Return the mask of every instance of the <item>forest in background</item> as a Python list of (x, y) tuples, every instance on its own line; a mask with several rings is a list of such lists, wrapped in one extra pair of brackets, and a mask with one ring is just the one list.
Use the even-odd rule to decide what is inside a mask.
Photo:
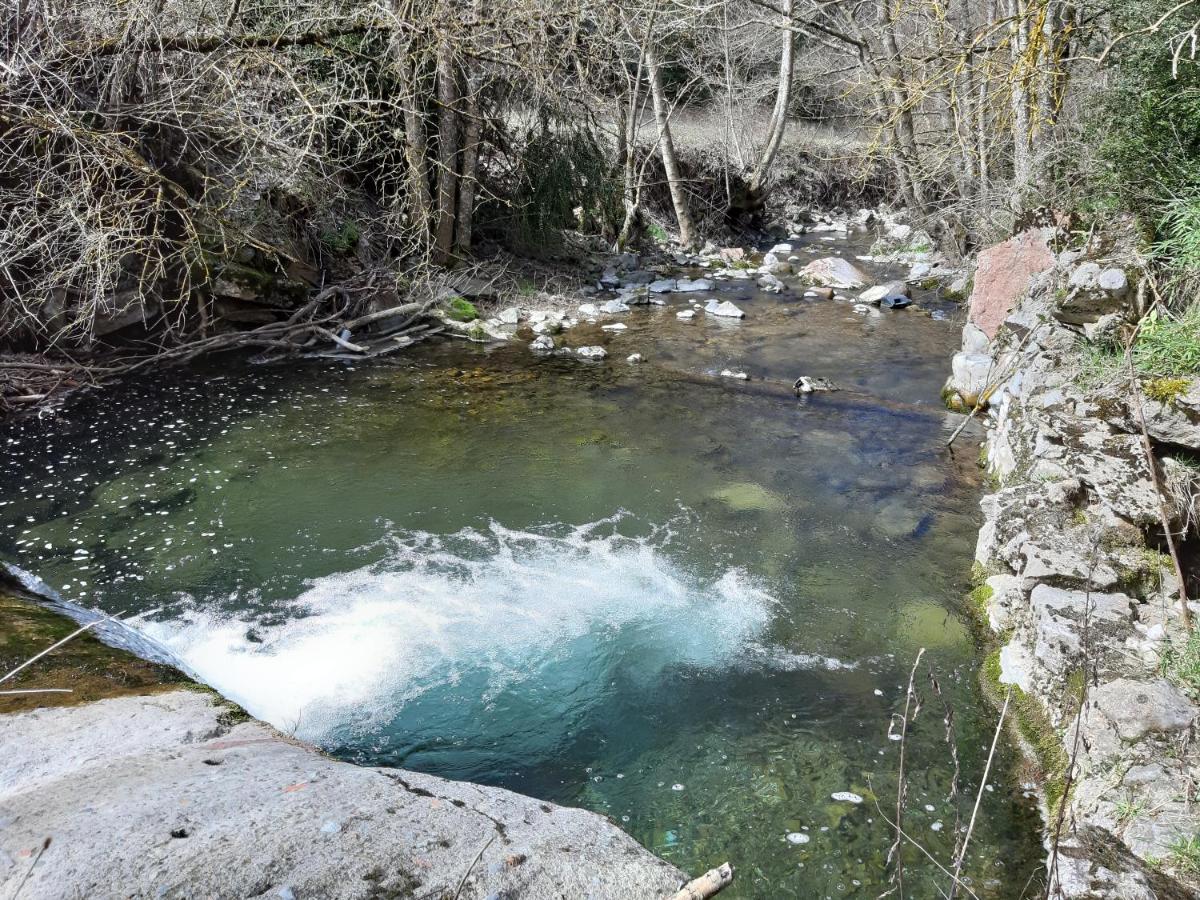
[(1068, 1), (1058, 0), (642, 0), (638, 2), (365, 0), (16, 0), (4, 13), (0, 63), (0, 345), (10, 350), (86, 352), (100, 336), (135, 319), (148, 325), (159, 348), (203, 338), (219, 327), (221, 284), (232, 280), (289, 308), (361, 272), (384, 273), (399, 296), (413, 290), (426, 272), (466, 266), (496, 248), (530, 256), (554, 252), (564, 233), (592, 235), (616, 251), (649, 239), (693, 247), (710, 238), (771, 226), (781, 200), (903, 207), (954, 258), (1032, 221), (1085, 229), (1126, 214), (1136, 218), (1146, 253), (1183, 278), (1200, 267), (1200, 98), (1194, 57), (1200, 24), (1199, 0)]

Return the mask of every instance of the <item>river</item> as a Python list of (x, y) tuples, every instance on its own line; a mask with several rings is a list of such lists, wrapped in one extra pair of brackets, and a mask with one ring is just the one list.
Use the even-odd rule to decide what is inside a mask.
[[(207, 362), (185, 372), (156, 373), (72, 401), (56, 416), (0, 424), (0, 552), (77, 603), (127, 615), (201, 677), (260, 717), (349, 760), (485, 782), (607, 814), (659, 855), (694, 873), (729, 859), (740, 873), (726, 897), (876, 897), (885, 886), (899, 747), (888, 730), (920, 647), (954, 713), (963, 784), (955, 800), (941, 704), (921, 667), (925, 704), (908, 744), (908, 829), (943, 864), (952, 856), (957, 805), (968, 818), (996, 718), (977, 688), (978, 653), (960, 608), (977, 528), (978, 475), (968, 447), (952, 457), (938, 394), (959, 335), (955, 306), (919, 291), (919, 308), (857, 315), (848, 303), (759, 293), (751, 281), (724, 283), (718, 295), (746, 309), (744, 321), (675, 317), (695, 296), (672, 295), (666, 307), (634, 308), (619, 334), (581, 325), (569, 342), (608, 345), (607, 361), (533, 356), (523, 344), (430, 343), (376, 364)], [(1005, 749), (987, 791), (965, 870), (978, 897), (1017, 897), (1040, 860), (1035, 806), (1014, 778), (1015, 755)], [(910, 846), (906, 882), (911, 896), (931, 896), (947, 879)], [(844, 390), (797, 399), (781, 387), (802, 374), (832, 378)], [(749, 374), (749, 384), (719, 376), (725, 370)], [(807, 250), (830, 249), (814, 235)]]

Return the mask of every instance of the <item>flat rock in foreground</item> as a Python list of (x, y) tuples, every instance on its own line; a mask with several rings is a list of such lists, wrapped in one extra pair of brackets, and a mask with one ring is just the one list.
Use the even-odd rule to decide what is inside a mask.
[(0, 895), (26, 899), (74, 897), (280, 897), (285, 898), (452, 897), (466, 875), (460, 898), (656, 898), (669, 896), (686, 878), (602, 817), (585, 811), (559, 807), (500, 789), (455, 782), (401, 770), (360, 767), (337, 761), (238, 713), (206, 692), (184, 689), (148, 696), (120, 697), (74, 707), (43, 709), (0, 717)]

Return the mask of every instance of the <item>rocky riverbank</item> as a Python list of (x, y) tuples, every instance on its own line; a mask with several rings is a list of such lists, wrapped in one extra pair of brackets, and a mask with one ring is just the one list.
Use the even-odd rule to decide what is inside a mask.
[[(83, 634), (4, 685), (24, 690), (70, 688), (75, 692), (1, 697), (0, 739), (5, 749), (0, 776), (0, 893), (25, 898), (99, 897), (450, 898), (668, 897), (685, 879), (677, 869), (657, 858), (600, 815), (538, 801), (506, 790), (456, 782), (396, 769), (361, 767), (335, 760), (255, 719), (166, 666), (144, 661)], [(9, 588), (0, 587), (0, 602), (6, 618), (2, 659), (5, 672), (29, 654), (70, 634), (75, 624)]]
[[(1164, 542), (1160, 501), (1143, 445), (1138, 409), (1141, 404), (1174, 533), (1187, 534), (1182, 553), (1185, 571), (1192, 556), (1195, 499), (1190, 474), (1200, 449), (1200, 387), (1192, 377), (1139, 377), (1139, 391), (1132, 392), (1122, 346), (1148, 305), (1145, 286), (1137, 283), (1134, 255), (1102, 236), (1078, 247), (1051, 230), (1031, 230), (980, 254), (963, 342), (946, 389), (947, 401), (961, 408), (986, 407), (987, 439), (981, 455), (994, 487), (982, 502), (984, 517), (976, 555), (977, 587), (971, 596), (994, 645), (984, 671), (1000, 703), (1011, 687), (1011, 719), (1040, 771), (1045, 796), (1048, 863), (1056, 896), (1075, 898), (1193, 898), (1200, 883), (1200, 816), (1195, 795), (1200, 769), (1195, 739), (1197, 718), (1196, 642), (1185, 633), (1178, 578)], [(1134, 350), (1147, 353), (1150, 332), (1144, 322)]]

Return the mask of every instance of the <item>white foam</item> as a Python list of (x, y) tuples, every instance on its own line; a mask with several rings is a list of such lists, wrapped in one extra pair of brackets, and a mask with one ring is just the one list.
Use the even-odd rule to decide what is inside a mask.
[[(317, 579), (284, 609), (270, 608), (270, 626), (197, 609), (171, 621), (138, 623), (149, 635), (164, 644), (203, 679), (258, 717), (315, 741), (349, 723), (368, 726), (391, 718), (406, 702), (453, 681), (493, 696), (552, 667), (554, 678), (578, 681), (565, 689), (602, 692), (610, 686), (608, 665), (619, 658), (623, 676), (656, 679), (670, 667), (718, 668), (740, 664), (745, 656), (762, 656), (759, 639), (770, 621), (774, 599), (737, 568), (704, 579), (686, 572), (652, 539), (632, 539), (613, 535), (610, 521), (550, 534), (513, 531), (497, 525), (447, 536), (413, 533), (397, 534), (383, 563)], [(816, 657), (807, 662), (823, 668), (829, 663)], [(246, 638), (252, 626), (262, 643)]]

